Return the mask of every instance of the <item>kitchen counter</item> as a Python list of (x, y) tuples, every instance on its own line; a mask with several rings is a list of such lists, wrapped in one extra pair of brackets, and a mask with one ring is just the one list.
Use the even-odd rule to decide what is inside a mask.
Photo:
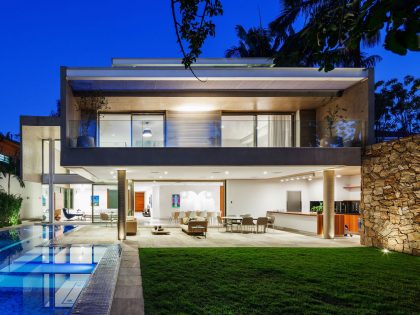
[(282, 228), (299, 231), (316, 234), (317, 232), (317, 214), (315, 213), (286, 212), (278, 211), (267, 211), (267, 215), (272, 216), (275, 218), (274, 225), (277, 228)]

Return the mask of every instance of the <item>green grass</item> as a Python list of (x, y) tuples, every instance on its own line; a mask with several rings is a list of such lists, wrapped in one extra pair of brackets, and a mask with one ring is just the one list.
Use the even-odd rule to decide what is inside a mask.
[(324, 248), (189, 248), (159, 249), (140, 249), (140, 254), (146, 314), (347, 314), (420, 314), (420, 258), (398, 253), (383, 254), (380, 250), (369, 248), (328, 249)]

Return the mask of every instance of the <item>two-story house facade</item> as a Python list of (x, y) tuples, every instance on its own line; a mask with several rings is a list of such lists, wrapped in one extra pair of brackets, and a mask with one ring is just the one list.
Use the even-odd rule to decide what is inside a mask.
[[(112, 68), (61, 68), (61, 118), (22, 116), (22, 167), (25, 180), (39, 183), (40, 209), (34, 209), (34, 214), (52, 222), (60, 218), (54, 211), (65, 207), (84, 214), (83, 220), (100, 223), (102, 212), (118, 218), (119, 238), (125, 238), (125, 216), (133, 214), (153, 225), (169, 222), (175, 212), (202, 211), (217, 216), (248, 214), (255, 216), (265, 215), (269, 211), (310, 213), (312, 206), (324, 203), (324, 230), (333, 229), (334, 224), (328, 221), (337, 209), (337, 202), (359, 201), (360, 197), (361, 146), (373, 140), (373, 71), (365, 69), (337, 69), (326, 73), (314, 68), (277, 68), (267, 59), (200, 59), (193, 67), (198, 79), (176, 59), (113, 59)], [(102, 103), (100, 110), (89, 110), (89, 106)]]

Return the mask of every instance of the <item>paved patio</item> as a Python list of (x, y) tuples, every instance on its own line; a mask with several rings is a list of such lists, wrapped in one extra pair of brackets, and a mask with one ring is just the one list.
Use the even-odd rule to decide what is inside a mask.
[[(224, 232), (224, 230), (215, 228), (209, 228), (206, 239), (202, 236), (190, 236), (181, 231), (181, 228), (164, 228), (170, 232), (170, 235), (151, 235), (152, 228), (146, 227), (140, 227), (136, 236), (126, 236), (130, 243), (137, 242), (139, 248), (156, 247), (262, 247), (354, 247), (361, 246), (359, 236), (347, 237), (342, 237), (331, 240), (327, 240), (314, 235), (305, 235), (287, 231), (268, 229), (267, 233), (261, 234), (248, 233), (248, 234)], [(117, 227), (106, 227), (98, 225), (84, 225), (77, 230), (59, 239), (56, 243), (71, 244), (111, 244), (118, 243), (117, 238)]]

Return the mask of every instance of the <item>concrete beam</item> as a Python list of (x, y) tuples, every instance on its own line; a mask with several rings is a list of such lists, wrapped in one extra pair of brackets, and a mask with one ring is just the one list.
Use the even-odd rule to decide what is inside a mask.
[(334, 209), (335, 191), (335, 170), (325, 170), (323, 173), (323, 238), (328, 239), (334, 238), (335, 234), (335, 225), (334, 218), (335, 220), (334, 214), (335, 215)]
[(126, 240), (126, 227), (127, 205), (127, 187), (126, 170), (117, 170), (118, 176), (118, 224), (117, 222), (118, 230), (118, 240)]

